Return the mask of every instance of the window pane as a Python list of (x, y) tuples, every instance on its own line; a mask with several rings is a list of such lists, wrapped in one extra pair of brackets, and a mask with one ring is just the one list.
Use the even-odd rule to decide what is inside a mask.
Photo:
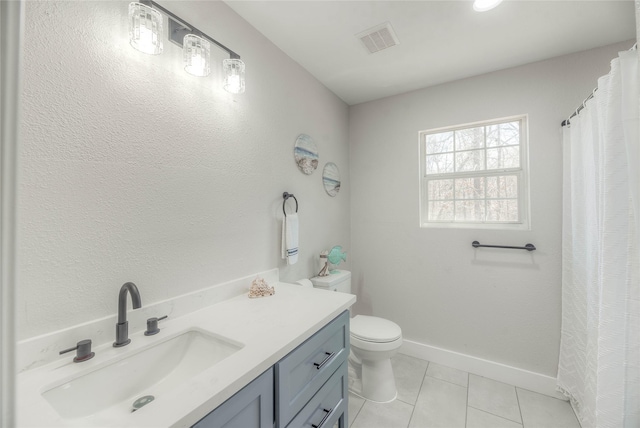
[(515, 175), (510, 175), (506, 176), (502, 176), (486, 177), (486, 192), (487, 198), (518, 198), (518, 177)]
[(520, 132), (519, 127), (520, 123), (518, 121), (514, 122), (500, 124), (500, 145), (519, 145), (519, 136)]
[(495, 124), (497, 125), (490, 125), (486, 127), (486, 146), (489, 147), (494, 147), (499, 145), (500, 137), (499, 129), (499, 125)]
[(426, 155), (426, 174), (431, 174), (448, 173), (454, 171), (453, 162), (454, 156), (452, 152), (447, 154), (433, 155)]
[(484, 220), (485, 202), (484, 200), (471, 200), (467, 201), (455, 201), (455, 220), (460, 221), (479, 222)]
[(482, 148), (484, 147), (484, 127), (480, 127), (476, 128), (472, 128), (460, 130), (455, 131), (455, 150), (466, 150)]
[(443, 132), (445, 133), (434, 134), (426, 136), (426, 153), (430, 154), (434, 153), (453, 152), (453, 132)]
[(519, 146), (511, 146), (509, 147), (500, 147), (486, 150), (487, 162), (487, 169), (493, 169), (514, 168), (519, 167), (520, 163), (519, 154)]
[(484, 170), (484, 150), (473, 150), (469, 151), (459, 152), (455, 154), (456, 167), (455, 168), (456, 172), (471, 171), (475, 171)]
[(443, 180), (432, 180), (428, 182), (428, 200), (434, 200), (453, 199), (453, 179), (447, 179)]
[(484, 177), (471, 177), (469, 178), (463, 178), (455, 180), (455, 190), (456, 199), (477, 199), (484, 198), (485, 188)]
[(518, 202), (514, 199), (506, 199), (502, 200), (487, 200), (487, 221), (496, 221), (503, 222), (512, 221), (514, 222), (519, 220), (518, 215)]
[(438, 201), (434, 202), (429, 202), (429, 221), (452, 221), (454, 217), (453, 212), (454, 201)]
[(509, 145), (517, 145), (521, 142), (519, 138), (520, 132), (520, 122), (518, 121), (487, 126), (487, 138), (486, 143), (487, 147), (495, 147)]

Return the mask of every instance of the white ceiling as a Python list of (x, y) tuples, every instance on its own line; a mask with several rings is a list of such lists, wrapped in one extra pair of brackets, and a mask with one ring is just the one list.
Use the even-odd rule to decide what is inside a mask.
[[(260, 1), (226, 1), (229, 6), (348, 104), (352, 105), (429, 86), (635, 38), (634, 0), (618, 1), (567, 1), (563, 0), (545, 1), (506, 0), (495, 9), (482, 13), (474, 12), (471, 0), (425, 1), (329, 1), (299, 0), (293, 1), (264, 0)], [(391, 23), (401, 44), (370, 55), (354, 35), (387, 21)]]

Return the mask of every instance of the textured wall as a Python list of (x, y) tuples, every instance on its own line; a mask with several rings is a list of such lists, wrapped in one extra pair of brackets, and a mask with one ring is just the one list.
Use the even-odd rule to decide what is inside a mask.
[[(181, 49), (165, 40), (165, 54), (153, 57), (133, 50), (128, 43), (128, 2), (114, 1), (81, 2), (31, 1), (26, 3), (23, 147), (20, 162), (19, 232), (18, 337), (22, 339), (116, 313), (118, 288), (126, 281), (135, 281), (141, 292), (143, 305), (256, 272), (279, 266), (283, 280), (292, 280), (316, 274), (319, 251), (340, 243), (350, 250), (349, 219), (348, 110), (346, 105), (221, 2), (161, 2), (165, 7), (239, 53), (247, 65), (247, 94), (233, 96), (220, 89), (220, 77), (196, 78), (182, 71)], [(286, 267), (280, 258), (282, 191), (294, 192), (300, 204), (300, 259), (297, 265)], [(299, 173), (293, 158), (294, 139), (302, 132), (315, 138), (320, 154), (320, 166), (312, 176)], [(341, 169), (343, 187), (336, 198), (329, 197), (322, 186), (321, 169), (330, 160)]]
[[(633, 43), (624, 43), (480, 76), (350, 107), (350, 142), (352, 206), (353, 278), (359, 298), (354, 310), (388, 318), (400, 324), (406, 339), (552, 376), (556, 374), (560, 328), (561, 278), (561, 140), (560, 123), (576, 108), (595, 86), (597, 77), (608, 72), (609, 62), (619, 50), (628, 49)], [(531, 231), (510, 231), (419, 228), (419, 160), (418, 131), (515, 115), (528, 114), (531, 205)], [(539, 249), (532, 253), (511, 250), (473, 249), (470, 243), (475, 240), (489, 244), (515, 245), (534, 244)]]

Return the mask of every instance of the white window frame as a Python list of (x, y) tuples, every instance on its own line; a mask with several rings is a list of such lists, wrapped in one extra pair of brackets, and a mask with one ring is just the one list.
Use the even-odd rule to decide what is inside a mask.
[[(528, 147), (528, 115), (517, 115), (508, 117), (420, 131), (419, 136), (420, 171), (419, 184), (420, 228), (496, 229), (501, 230), (530, 230), (530, 205)], [(520, 138), (519, 146), (520, 166), (516, 168), (493, 169), (489, 170), (458, 172), (434, 174), (426, 174), (427, 155), (426, 150), (426, 136), (439, 133), (492, 125), (515, 121), (520, 121)], [(428, 184), (430, 180), (496, 176), (497, 175), (518, 175), (518, 210), (519, 220), (510, 222), (474, 222), (454, 220), (446, 221), (429, 220)]]

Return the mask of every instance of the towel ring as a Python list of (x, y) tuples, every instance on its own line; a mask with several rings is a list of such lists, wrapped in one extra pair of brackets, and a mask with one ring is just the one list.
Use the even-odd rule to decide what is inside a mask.
[(286, 216), (285, 206), (287, 199), (289, 199), (291, 197), (295, 200), (296, 204), (296, 214), (298, 211), (298, 202), (294, 195), (287, 192), (284, 192), (283, 195), (283, 211), (285, 218)]

